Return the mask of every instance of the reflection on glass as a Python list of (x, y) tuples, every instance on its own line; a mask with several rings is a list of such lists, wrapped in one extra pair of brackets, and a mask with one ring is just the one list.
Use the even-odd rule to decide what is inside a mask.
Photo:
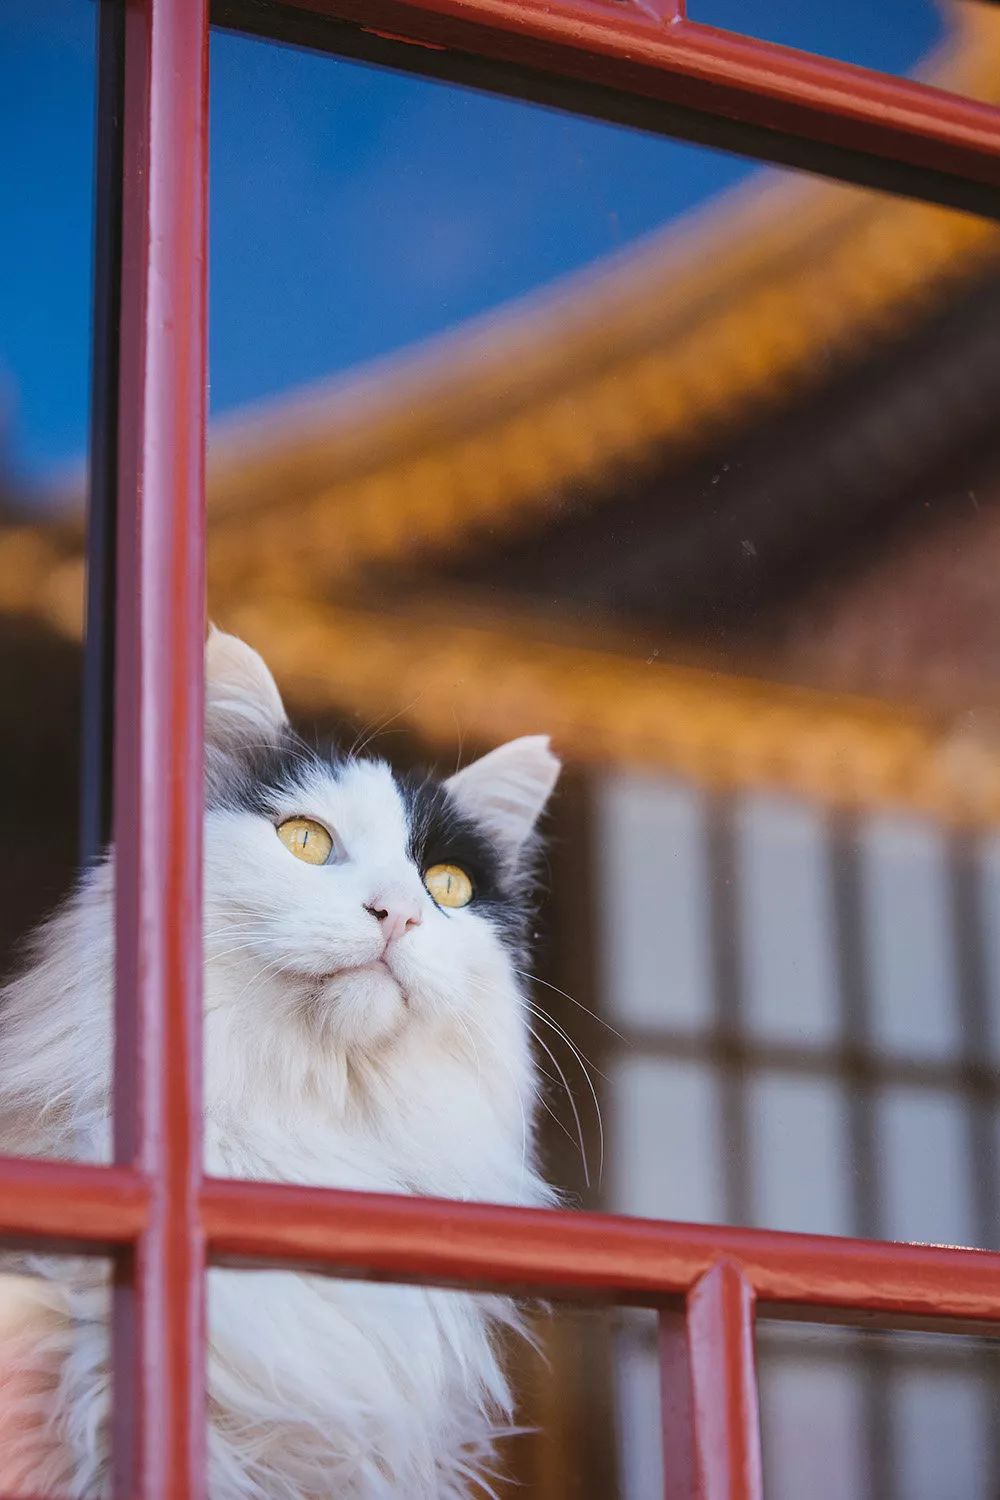
[(103, 1260), (0, 1252), (0, 1489), (7, 1500), (23, 1500), (44, 1495), (49, 1500), (104, 1494), (107, 1472), (92, 1440), (97, 1434), (106, 1459), (110, 1437), (110, 1264)]
[[(979, 839), (999, 809), (996, 569), (1000, 380), (1000, 231), (970, 217), (452, 88), (219, 32), (213, 40), (213, 420), (210, 472), (212, 614), (263, 648), (293, 709), (351, 743), (360, 729), (399, 762), (455, 763), (521, 732), (552, 731), (568, 769), (553, 812), (533, 1001), (573, 1042), (547, 1030), (546, 1162), (572, 1201), (638, 1213), (989, 1243), (997, 1231), (998, 1003), (996, 850)], [(12, 806), (37, 808), (10, 906), (11, 935), (27, 927), (27, 860), (57, 889), (70, 840), (68, 759), (80, 571), (76, 536), (43, 524), (3, 535), (7, 630), (44, 642), (45, 665), (6, 652), (10, 702), (41, 677), (58, 688), (21, 725), (36, 741)], [(1000, 58), (1000, 12), (976, 10), (978, 56)]]
[(811, 0), (688, 0), (688, 15), (693, 20), (886, 72), (903, 73), (913, 71), (961, 18), (952, 14), (963, 7), (939, 7), (934, 0), (884, 0), (875, 8), (860, 0), (845, 0), (833, 7)]
[[(976, 218), (788, 173), (518, 104), (221, 33), (213, 39), (213, 421), (210, 473), (212, 614), (263, 649), (291, 706), (345, 739), (386, 726), (378, 747), (403, 764), (429, 759), (447, 767), (520, 732), (552, 731), (568, 769), (552, 818), (534, 997), (580, 1052), (547, 1029), (546, 1162), (570, 1200), (636, 1213), (989, 1243), (997, 1230), (998, 983), (995, 851), (977, 839), (1000, 806), (995, 580), (1000, 232)], [(79, 568), (63, 534), (39, 530), (27, 575), (24, 536), (8, 537), (4, 578), (25, 579), (9, 628), (34, 630), (40, 609), (70, 662)], [(979, 54), (1000, 57), (1000, 12), (976, 13)], [(55, 739), (72, 702), (68, 687), (50, 705)], [(461, 159), (441, 146), (459, 132), (468, 147)]]
[[(5, 706), (0, 767), (0, 981), (10, 973), (17, 944), (32, 923), (50, 908), (71, 879), (77, 851), (79, 668), (77, 645), (82, 587), (78, 534), (59, 540), (38, 516), (64, 517), (82, 506), (89, 403), (96, 6), (71, 0), (46, 0), (43, 4), (0, 8), (0, 178), (4, 185), (4, 231), (0, 239), (0, 698)], [(67, 565), (57, 590), (52, 580)]]
[[(495, 1307), (497, 1299), (447, 1290), (217, 1270), (210, 1272), (209, 1306), (216, 1337), (208, 1384), (217, 1396), (211, 1452), (221, 1474), (234, 1462), (266, 1493), (276, 1493), (281, 1467), (322, 1462), (326, 1482), (336, 1494), (378, 1495), (380, 1476), (388, 1494), (432, 1500), (491, 1494), (498, 1500), (650, 1500), (663, 1494), (657, 1315), (649, 1310), (522, 1304), (519, 1329), (501, 1330), (489, 1355), (494, 1372), (489, 1392), (478, 1385), (485, 1350), (468, 1337), (477, 1316)], [(269, 1443), (247, 1441), (260, 1410), (260, 1369), (265, 1368)], [(229, 1358), (237, 1326), (242, 1360), (237, 1369)], [(276, 1316), (289, 1336), (275, 1341)]]
[[(266, 648), (291, 699), (348, 739), (386, 723), (385, 754), (446, 765), (517, 733), (550, 729), (569, 767), (553, 813), (534, 1001), (572, 1041), (546, 1029), (545, 1159), (572, 1202), (654, 1216), (757, 1223), (798, 1230), (990, 1242), (997, 1231), (997, 959), (990, 949), (996, 862), (976, 837), (1000, 805), (993, 566), (1000, 390), (1000, 232), (969, 216), (730, 160), (712, 152), (221, 33), (214, 41), (212, 588), (230, 623)], [(940, 80), (972, 89), (986, 56), (1000, 58), (1000, 15), (956, 12), (947, 47), (935, 12), (901, 5), (865, 31), (847, 11), (834, 23), (880, 64), (908, 69), (940, 42)], [(276, 105), (263, 114), (246, 106), (266, 78)], [(469, 148), (460, 159), (440, 146), (459, 132)]]
[(0, 157), (5, 193), (5, 229), (0, 249), (0, 497), (5, 503), (44, 500), (52, 487), (70, 485), (81, 469), (87, 434), (91, 287), (95, 32), (96, 7), (72, 0), (45, 0), (36, 7), (5, 6), (0, 17)]
[(990, 1500), (1000, 1484), (1000, 1453), (996, 1412), (999, 1371), (996, 1346), (976, 1340), (935, 1335), (862, 1333), (847, 1329), (765, 1324), (758, 1331), (765, 1481), (768, 1500), (796, 1500), (804, 1494), (822, 1500)]
[(753, 163), (553, 112), (218, 31), (212, 36), (211, 221), (211, 405), (220, 414), (412, 346), (610, 254), (752, 172)]

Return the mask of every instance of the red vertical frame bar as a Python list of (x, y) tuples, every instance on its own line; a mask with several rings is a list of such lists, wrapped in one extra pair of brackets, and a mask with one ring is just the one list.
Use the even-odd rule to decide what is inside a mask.
[(661, 1317), (661, 1378), (665, 1485), (664, 1500), (763, 1500), (754, 1337), (754, 1292), (736, 1264), (721, 1260), (704, 1274), (689, 1293), (684, 1313), (666, 1312)]
[(119, 1267), (115, 1301), (115, 1494), (124, 1500), (192, 1500), (205, 1494), (205, 1297), (204, 1250), (198, 1205), (201, 1177), (201, 841), (205, 540), (204, 496), (208, 15), (206, 0), (127, 0), (125, 7), (123, 211), (114, 812), (117, 944), (115, 1090), (115, 1158), (136, 1164), (151, 1184), (151, 1220), (130, 1260)]

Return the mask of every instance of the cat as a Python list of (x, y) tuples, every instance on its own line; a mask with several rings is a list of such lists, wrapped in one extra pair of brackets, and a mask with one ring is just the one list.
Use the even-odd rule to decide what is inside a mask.
[[(537, 825), (560, 769), (545, 737), (514, 739), (445, 779), (396, 774), (380, 759), (320, 754), (290, 729), (275, 681), (260, 655), (238, 639), (213, 628), (206, 646), (205, 983), (205, 1158), (207, 1171), (223, 1176), (534, 1205), (555, 1201), (538, 1168), (534, 1132), (538, 1087), (520, 978), (529, 940)], [(512, 1400), (499, 1349), (503, 1329), (520, 1326), (518, 1311), (504, 1298), (413, 1287), (373, 1286), (289, 1271), (209, 1273), (209, 1494), (212, 1500), (449, 1500), (490, 1491), (496, 1440), (512, 1419)], [(75, 892), (34, 937), (25, 970), (0, 996), (0, 1152), (109, 1160), (113, 863), (111, 855), (82, 878)], [(107, 1288), (91, 1262), (24, 1256), (0, 1303), (0, 1365), (9, 1377), (0, 1397), (0, 1488), (11, 1494), (104, 1496), (108, 1488)]]

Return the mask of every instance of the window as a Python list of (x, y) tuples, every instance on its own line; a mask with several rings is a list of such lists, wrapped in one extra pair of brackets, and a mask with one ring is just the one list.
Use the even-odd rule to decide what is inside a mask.
[[(993, 1198), (966, 1194), (949, 1164), (987, 1146), (983, 1101), (997, 1091), (993, 1067), (968, 1054), (975, 1031), (938, 1005), (953, 976), (974, 1020), (977, 978), (948, 957), (954, 938), (990, 974), (977, 932), (993, 866), (971, 883), (960, 837), (934, 840), (905, 822), (873, 822), (844, 843), (843, 829), (750, 794), (766, 765), (788, 792), (814, 793), (854, 819), (891, 797), (904, 809), (976, 826), (996, 814), (996, 762), (975, 737), (941, 736), (915, 717), (824, 697), (805, 715), (779, 683), (708, 699), (704, 677), (678, 669), (677, 694), (690, 708), (691, 737), (651, 720), (646, 686), (636, 686), (633, 741), (660, 734), (671, 764), (630, 821), (634, 782), (609, 778), (588, 815), (616, 808), (609, 858), (631, 865), (656, 858), (649, 807), (675, 849), (676, 914), (699, 880), (713, 885), (708, 923), (694, 909), (665, 955), (680, 975), (678, 1011), (665, 1022), (641, 980), (625, 985), (619, 1023), (640, 1035), (643, 1055), (607, 1061), (623, 1138), (651, 1139), (639, 1112), (668, 1106), (693, 1125), (666, 1199), (649, 1173), (640, 1199), (611, 1198), (616, 1213), (534, 1211), (204, 1179), (200, 1167), (200, 801), (205, 552), (206, 195), (209, 15), (202, 0), (104, 1), (100, 9), (97, 330), (104, 384), (96, 394), (90, 543), (88, 725), (91, 806), (99, 807), (110, 755), (110, 687), (114, 668), (114, 821), (119, 856), (115, 1166), (0, 1161), (0, 1228), (5, 1238), (115, 1258), (116, 1480), (120, 1494), (154, 1500), (203, 1494), (205, 1268), (304, 1264), (336, 1273), (595, 1298), (659, 1311), (665, 1491), (718, 1500), (760, 1500), (762, 1479), (754, 1342), (756, 1315), (956, 1326), (972, 1334), (1000, 1320), (996, 1253), (838, 1235), (980, 1238), (995, 1233)], [(373, 4), (219, 0), (215, 23), (799, 166), (982, 216), (938, 218), (977, 256), (999, 208), (1000, 112), (963, 79), (954, 93), (794, 53), (685, 20), (679, 4), (378, 0)], [(954, 1191), (935, 1224), (916, 1216), (905, 1172), (889, 1180), (876, 1217), (855, 1193), (850, 1163), (873, 1128), (888, 1143), (916, 1132)], [(869, 968), (882, 998), (877, 1010), (852, 988), (867, 911), (905, 907), (928, 987), (903, 1005), (912, 955), (876, 942)], [(842, 1185), (812, 1201), (775, 1173), (732, 1177), (730, 1142), (751, 1142), (765, 1164), (791, 1123), (797, 1149), (783, 1165), (803, 1182), (820, 1158)], [(792, 1016), (777, 1008), (768, 932), (789, 918), (804, 949), (780, 948), (799, 976), (803, 1004)], [(902, 1366), (906, 1399), (918, 1411), (943, 1366), (924, 1356)], [(637, 913), (606, 905), (615, 982), (627, 971), (628, 924)], [(795, 638), (784, 657), (787, 677), (810, 676), (823, 643)], [(621, 1378), (651, 1358), (648, 1333), (626, 1325)], [(777, 842), (796, 878), (779, 911), (769, 870)], [(774, 1389), (796, 1352), (774, 1340), (765, 1358)], [(837, 1344), (828, 1342), (812, 1373), (836, 1385)], [(588, 723), (567, 687), (559, 712), (585, 736)], [(667, 1095), (660, 1082), (679, 1057), (695, 1062)], [(942, 890), (953, 891), (951, 928), (934, 927)], [(950, 1361), (973, 1384), (980, 1374), (974, 1353)], [(793, 749), (809, 733), (815, 755)]]

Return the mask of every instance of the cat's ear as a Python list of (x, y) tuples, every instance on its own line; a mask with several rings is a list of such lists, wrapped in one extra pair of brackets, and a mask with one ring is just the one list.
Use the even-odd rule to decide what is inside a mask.
[(209, 629), (206, 645), (206, 738), (209, 743), (222, 748), (235, 748), (239, 743), (275, 740), (287, 721), (284, 707), (272, 674), (259, 654), (239, 638), (221, 631), (213, 625)]
[(559, 759), (552, 753), (548, 736), (526, 736), (506, 743), (456, 773), (445, 784), (459, 807), (482, 825), (499, 846), (512, 855), (517, 854), (531, 834), (554, 788), (561, 768)]

